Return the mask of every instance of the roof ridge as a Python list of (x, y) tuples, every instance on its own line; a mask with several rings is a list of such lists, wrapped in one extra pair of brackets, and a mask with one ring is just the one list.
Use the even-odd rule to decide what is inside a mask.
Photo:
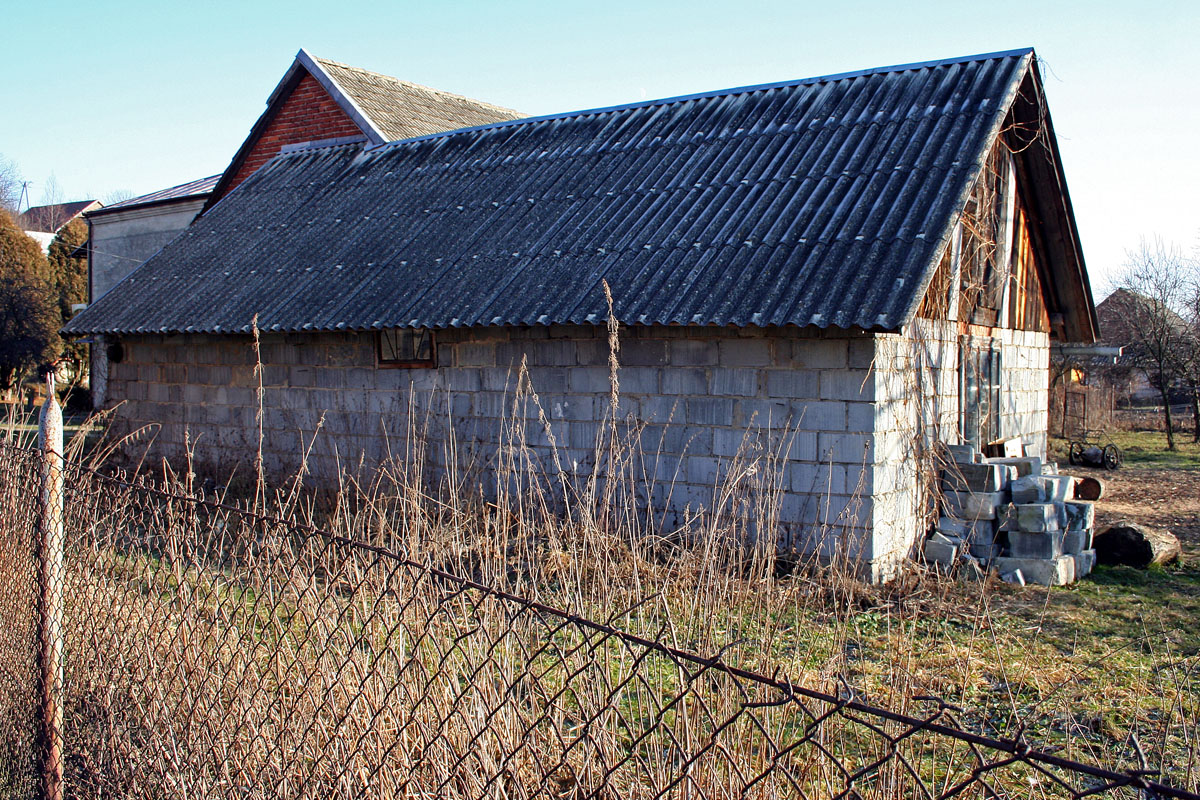
[(506, 120), (475, 126), (386, 142), (366, 148), (367, 152), (455, 135), (505, 127), (566, 119), (570, 118), (666, 105), (721, 96), (731, 96), (769, 90), (832, 82), (878, 74), (884, 74), (1006, 58), (1035, 56), (1034, 47), (1025, 47), (1011, 50), (896, 65), (760, 84), (756, 84), (607, 106)]
[(99, 201), (95, 198), (86, 199), (43, 204), (28, 207), (25, 212), (20, 213), (27, 213), (34, 210), (48, 208), (55, 208), (71, 206), (82, 204), (88, 204)]
[(436, 96), (453, 98), (465, 101), (478, 106), (482, 106), (499, 111), (520, 114), (517, 110), (485, 101), (389, 75), (310, 54), (311, 58), (323, 66), (332, 66), (350, 71), (383, 78), (409, 88), (427, 92)]

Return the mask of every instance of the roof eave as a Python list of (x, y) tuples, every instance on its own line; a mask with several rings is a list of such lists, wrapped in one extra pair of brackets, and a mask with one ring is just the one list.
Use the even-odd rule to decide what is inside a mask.
[(1079, 235), (1051, 116), (1045, 98), (1044, 88), (1035, 59), (1031, 64), (1021, 88), (1028, 87), (1032, 96), (1019, 95), (1014, 106), (1015, 135), (1020, 135), (1022, 121), (1031, 125), (1032, 139), (1021, 143), (1017, 155), (1030, 178), (1031, 200), (1042, 226), (1047, 232), (1045, 244), (1047, 269), (1052, 278), (1052, 290), (1059, 305), (1056, 310), (1064, 315), (1064, 333), (1067, 341), (1090, 343), (1097, 341), (1099, 323)]
[(166, 198), (134, 204), (109, 207), (104, 207), (87, 212), (81, 215), (85, 219), (89, 219), (118, 214), (129, 211), (140, 210), (157, 206), (165, 206), (205, 200), (213, 193), (210, 191), (176, 197)]
[[(219, 326), (191, 326), (186, 328), (167, 326), (157, 328), (143, 327), (79, 327), (74, 324), (76, 317), (59, 331), (68, 338), (99, 335), (123, 336), (226, 335), (249, 335), (255, 332), (287, 334), (369, 333), (411, 326), (351, 325), (286, 325), (267, 323), (257, 326), (251, 321), (243, 325)], [(836, 325), (792, 322), (766, 325), (718, 323), (706, 323), (695, 325), (688, 323), (657, 321), (619, 323), (626, 327), (705, 328), (714, 330), (751, 328), (767, 330), (778, 329), (817, 329), (828, 335), (851, 337), (869, 336), (880, 333), (900, 333), (902, 329), (886, 326)], [(458, 329), (507, 329), (544, 328), (552, 326), (587, 328), (603, 327), (607, 322), (556, 321), (552, 322), (514, 322), (462, 325), (432, 325), (428, 328), (435, 331)]]

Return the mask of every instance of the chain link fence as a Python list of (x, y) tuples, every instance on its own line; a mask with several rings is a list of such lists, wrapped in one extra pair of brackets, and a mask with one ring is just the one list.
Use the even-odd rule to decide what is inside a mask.
[[(955, 708), (936, 698), (918, 698), (919, 714), (898, 714), (862, 703), (851, 689), (817, 691), (667, 644), (667, 636), (645, 637), (647, 607), (627, 608), (603, 620), (585, 618), (409, 556), (306, 525), (191, 496), (179, 488), (67, 466), (63, 581), (65, 786), (70, 797), (328, 798), (332, 797), (529, 798), (684, 798), (1197, 797), (1154, 782), (1152, 774), (1098, 768), (963, 728)], [(39, 797), (45, 744), (39, 659), (39, 453), (0, 445), (0, 793), (12, 798)]]
[(5, 447), (0, 456), (0, 796), (17, 799), (37, 797), (41, 789), (40, 771), (41, 767), (42, 712), (39, 623), (41, 603), (39, 590), (40, 580), (39, 516), (38, 499), (41, 481), (36, 451)]

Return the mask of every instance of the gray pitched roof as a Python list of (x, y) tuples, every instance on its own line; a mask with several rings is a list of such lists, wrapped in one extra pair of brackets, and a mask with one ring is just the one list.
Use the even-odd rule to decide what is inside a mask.
[(263, 330), (323, 330), (601, 322), (607, 313), (600, 282), (611, 285), (619, 318), (626, 323), (829, 326), (896, 329), (912, 318), (983, 161), (1032, 65), (1032, 50), (897, 67), (491, 125), (368, 148), (346, 145), (279, 155), (178, 238), (69, 324), (67, 332), (248, 332), (254, 315)]
[(121, 201), (86, 213), (87, 218), (101, 216), (109, 212), (121, 211), (140, 206), (199, 198), (208, 195), (222, 176), (218, 174), (188, 182)]
[(45, 233), (55, 233), (73, 219), (88, 210), (102, 206), (96, 199), (70, 202), (30, 207), (17, 218), (22, 230)]
[(520, 114), (512, 110), (312, 56), (302, 48), (268, 99), (266, 108), (213, 188), (202, 214), (227, 194), (245, 162), (285, 101), (305, 75), (311, 75), (356, 125), (367, 142), (374, 145), (440, 132), (519, 118)]
[(338, 87), (369, 119), (382, 136), (382, 141), (396, 141), (461, 128), (483, 125), (504, 120), (518, 119), (524, 115), (516, 111), (325, 59), (313, 58)]

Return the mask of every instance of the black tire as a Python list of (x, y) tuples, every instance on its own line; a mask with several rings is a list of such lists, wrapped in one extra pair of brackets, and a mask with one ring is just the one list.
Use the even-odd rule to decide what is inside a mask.
[(1118, 447), (1114, 444), (1108, 444), (1103, 451), (1103, 463), (1105, 468), (1109, 470), (1114, 470), (1121, 466), (1122, 459), (1122, 455)]
[(1083, 463), (1082, 458), (1084, 447), (1083, 443), (1075, 441), (1071, 441), (1069, 444), (1068, 453), (1068, 460), (1071, 465), (1079, 465)]

